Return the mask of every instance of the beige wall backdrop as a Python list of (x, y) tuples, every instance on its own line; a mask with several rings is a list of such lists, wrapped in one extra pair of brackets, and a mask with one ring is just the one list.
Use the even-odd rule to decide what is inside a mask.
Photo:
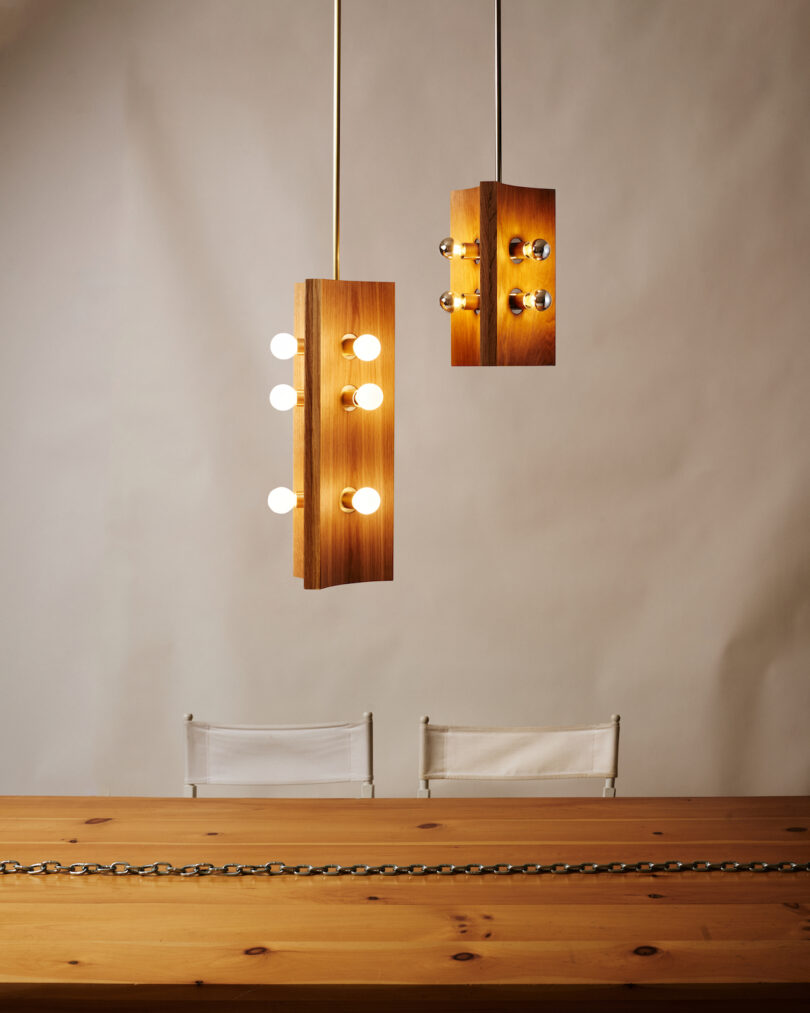
[(266, 510), (267, 490), (291, 482), (291, 420), (268, 407), (267, 390), (292, 374), (267, 351), (273, 332), (292, 327), (293, 282), (331, 273), (331, 0), (48, 0), (5, 5), (0, 58), (0, 460), (3, 482), (0, 522), (0, 792), (179, 794), (182, 774), (181, 713), (235, 723), (326, 721), (374, 710), (379, 794), (414, 792), (418, 715), (449, 723), (548, 724), (623, 719), (620, 794), (798, 793), (809, 789), (810, 525), (808, 270), (810, 266), (810, 3), (786, 0), (503, 0), (504, 181), (558, 189), (558, 367), (542, 369), (450, 369), (448, 320), (436, 302), (449, 277), (436, 245), (448, 229), (449, 191), (493, 178), (492, 6), (489, 0), (344, 0), (344, 277), (397, 282), (396, 581), (306, 593), (291, 575), (291, 520)]

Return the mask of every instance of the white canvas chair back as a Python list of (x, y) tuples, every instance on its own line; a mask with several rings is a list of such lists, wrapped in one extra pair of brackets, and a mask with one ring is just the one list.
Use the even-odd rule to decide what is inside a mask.
[(619, 716), (614, 714), (608, 724), (562, 727), (458, 727), (431, 725), (427, 716), (421, 718), (420, 768), (418, 797), (430, 797), (429, 781), (434, 779), (528, 779), (589, 778), (605, 779), (603, 797), (614, 797), (618, 758)]
[(367, 711), (360, 722), (310, 725), (265, 726), (217, 725), (194, 721), (191, 714), (185, 715), (186, 743), (186, 793), (196, 798), (198, 785), (276, 785), (360, 782), (362, 797), (374, 797), (373, 775), (372, 714)]

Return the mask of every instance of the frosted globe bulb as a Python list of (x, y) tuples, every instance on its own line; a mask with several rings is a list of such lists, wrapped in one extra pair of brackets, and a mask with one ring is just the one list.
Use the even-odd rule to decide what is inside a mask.
[(383, 401), (383, 391), (377, 384), (369, 383), (361, 385), (356, 391), (353, 398), (356, 406), (367, 411), (371, 411), (379, 408)]
[(270, 342), (270, 350), (272, 355), (281, 360), (287, 360), (293, 358), (298, 350), (298, 343), (293, 334), (282, 332), (275, 335)]
[(380, 508), (381, 500), (379, 493), (374, 489), (370, 487), (362, 487), (355, 492), (352, 497), (352, 507), (358, 512), (365, 515), (371, 514), (375, 512)]
[(285, 487), (276, 487), (270, 493), (267, 500), (270, 510), (278, 514), (284, 514), (289, 512), (295, 508), (297, 504), (297, 496), (293, 491)]
[(269, 395), (270, 404), (278, 411), (286, 411), (295, 407), (298, 401), (298, 395), (296, 390), (290, 384), (281, 384), (273, 387)]
[(381, 349), (381, 344), (378, 338), (371, 334), (361, 334), (354, 340), (352, 350), (354, 355), (359, 359), (363, 361), (373, 361), (380, 355)]

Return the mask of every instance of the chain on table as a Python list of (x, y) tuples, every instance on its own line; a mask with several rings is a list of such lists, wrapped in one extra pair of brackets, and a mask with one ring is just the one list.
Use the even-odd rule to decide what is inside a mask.
[(15, 860), (0, 860), (0, 875), (24, 874), (29, 875), (65, 874), (70, 875), (157, 876), (201, 877), (210, 875), (233, 876), (349, 876), (504, 875), (545, 875), (710, 872), (791, 873), (810, 872), (810, 862), (721, 861), (607, 862), (558, 863), (431, 864), (340, 865), (336, 863), (323, 865), (289, 864), (279, 861), (256, 864), (229, 863), (218, 865), (206, 862), (176, 866), (169, 862), (155, 862), (139, 866), (120, 860), (107, 864), (88, 862), (62, 863), (56, 860), (41, 861), (26, 865)]

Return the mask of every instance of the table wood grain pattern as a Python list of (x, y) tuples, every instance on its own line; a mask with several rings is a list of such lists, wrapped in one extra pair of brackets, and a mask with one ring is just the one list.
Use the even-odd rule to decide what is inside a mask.
[[(794, 988), (810, 981), (810, 874), (683, 872), (589, 876), (176, 878), (21, 876), (0, 877), (0, 982), (35, 985), (256, 986), (481, 986), (591, 988), (734, 986)], [(801, 798), (306, 800), (301, 799), (0, 798), (0, 858), (22, 860), (169, 862), (405, 863), (749, 860), (810, 861), (810, 799)]]

